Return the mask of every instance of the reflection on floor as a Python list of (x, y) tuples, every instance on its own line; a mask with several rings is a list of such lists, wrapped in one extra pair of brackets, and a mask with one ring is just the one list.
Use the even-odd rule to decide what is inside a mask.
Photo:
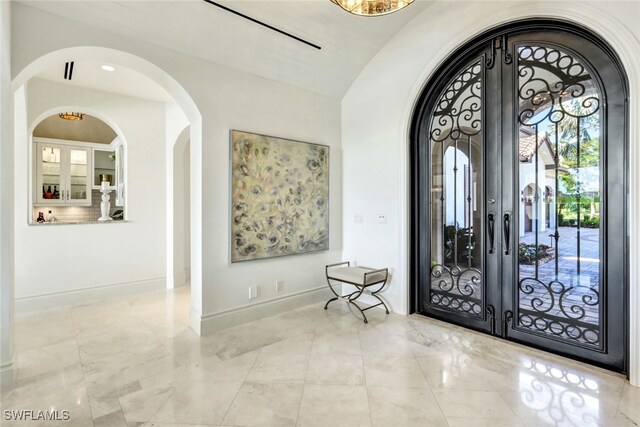
[[(4, 410), (69, 410), (69, 424), (78, 426), (179, 425), (404, 426), (632, 426), (640, 424), (640, 389), (630, 387), (622, 377), (591, 367), (418, 316), (385, 316), (381, 310), (370, 310), (368, 326), (356, 318), (344, 305), (334, 304), (326, 312), (319, 303), (200, 338), (186, 327), (190, 297), (186, 288), (171, 292), (157, 292), (126, 299), (39, 313), (17, 319), (17, 388), (2, 395), (3, 425), (13, 425), (4, 419)], [(14, 425), (38, 425), (17, 421)]]

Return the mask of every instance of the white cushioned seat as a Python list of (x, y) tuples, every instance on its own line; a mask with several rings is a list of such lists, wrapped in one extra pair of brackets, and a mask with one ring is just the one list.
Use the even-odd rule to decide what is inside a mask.
[(341, 281), (355, 283), (361, 285), (369, 285), (375, 283), (384, 281), (386, 277), (386, 273), (385, 271), (373, 273), (368, 275), (365, 282), (365, 273), (376, 270), (360, 267), (342, 267), (327, 271), (327, 278)]

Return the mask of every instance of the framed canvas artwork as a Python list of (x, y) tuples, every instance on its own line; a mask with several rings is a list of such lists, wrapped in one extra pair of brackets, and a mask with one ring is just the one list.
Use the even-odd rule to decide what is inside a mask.
[(231, 261), (235, 262), (329, 250), (329, 146), (231, 130), (231, 181), (232, 185), (231, 216)]

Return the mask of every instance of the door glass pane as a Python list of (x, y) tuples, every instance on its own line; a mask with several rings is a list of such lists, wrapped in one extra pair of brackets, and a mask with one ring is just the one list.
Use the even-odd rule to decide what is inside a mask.
[(518, 97), (519, 209), (518, 288), (517, 327), (546, 336), (587, 346), (601, 347), (602, 341), (600, 264), (601, 260), (601, 146), (601, 97), (596, 83), (580, 59), (555, 47), (540, 45), (517, 45)]
[(42, 198), (49, 200), (59, 200), (61, 197), (61, 152), (60, 148), (56, 148), (48, 146), (43, 146), (42, 149)]
[(88, 151), (83, 149), (79, 150), (71, 149), (70, 152), (70, 200), (82, 200), (87, 198), (88, 168)]
[(448, 84), (440, 95), (431, 117), (429, 131), (431, 155), (431, 279), (428, 304), (444, 309), (473, 316), (483, 316), (483, 294), (481, 238), (482, 211), (479, 202), (482, 196), (482, 115), (483, 61), (479, 58), (468, 65)]

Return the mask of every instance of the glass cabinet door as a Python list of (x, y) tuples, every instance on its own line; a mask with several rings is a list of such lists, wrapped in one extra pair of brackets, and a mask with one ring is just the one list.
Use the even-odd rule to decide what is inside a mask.
[(91, 202), (91, 191), (89, 169), (89, 149), (71, 147), (69, 150), (69, 180), (67, 200), (73, 203), (85, 201), (89, 203)]
[(38, 203), (45, 204), (55, 205), (64, 203), (63, 186), (63, 164), (62, 159), (63, 153), (60, 147), (42, 144), (37, 146), (39, 147), (38, 154), (38, 186), (35, 190)]
[(37, 143), (35, 150), (37, 151), (36, 172), (35, 205), (40, 206), (70, 205), (81, 206), (91, 205), (91, 169), (90, 148), (83, 148), (43, 143)]

